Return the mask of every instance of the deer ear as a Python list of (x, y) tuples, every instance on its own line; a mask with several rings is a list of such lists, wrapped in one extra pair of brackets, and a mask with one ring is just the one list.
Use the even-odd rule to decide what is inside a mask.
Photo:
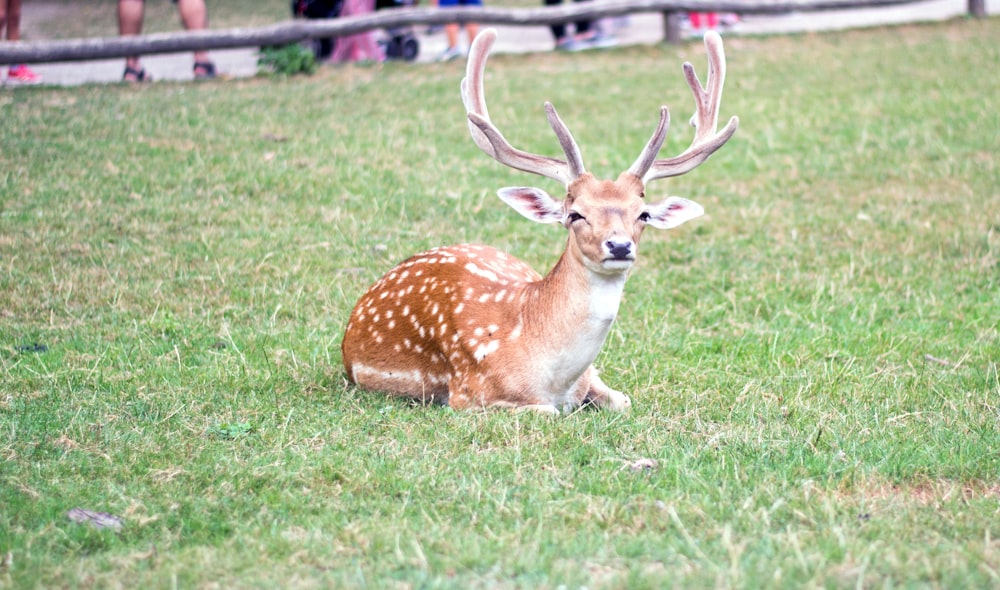
[(649, 215), (648, 224), (661, 229), (668, 229), (676, 227), (692, 219), (705, 214), (702, 206), (692, 201), (679, 197), (669, 197), (662, 201), (650, 205), (645, 209)]
[(562, 221), (564, 215), (562, 202), (554, 199), (543, 190), (531, 187), (507, 187), (499, 190), (498, 195), (501, 199), (526, 218), (541, 223), (557, 223)]

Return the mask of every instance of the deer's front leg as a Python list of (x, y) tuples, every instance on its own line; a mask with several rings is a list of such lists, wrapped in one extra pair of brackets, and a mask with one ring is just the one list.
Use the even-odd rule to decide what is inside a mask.
[(590, 384), (584, 400), (585, 402), (590, 403), (599, 408), (617, 411), (621, 411), (628, 410), (631, 406), (631, 401), (629, 397), (622, 392), (612, 389), (601, 380), (596, 369), (592, 366), (588, 370), (590, 380)]

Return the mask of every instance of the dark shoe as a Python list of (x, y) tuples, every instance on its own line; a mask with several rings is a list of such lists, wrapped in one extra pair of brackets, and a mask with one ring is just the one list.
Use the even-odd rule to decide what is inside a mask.
[(136, 68), (129, 66), (127, 66), (124, 71), (122, 80), (126, 82), (139, 83), (152, 82), (152, 77), (146, 72), (144, 68)]
[(199, 62), (196, 61), (193, 66), (194, 80), (207, 80), (216, 78), (217, 75), (214, 63), (209, 61)]

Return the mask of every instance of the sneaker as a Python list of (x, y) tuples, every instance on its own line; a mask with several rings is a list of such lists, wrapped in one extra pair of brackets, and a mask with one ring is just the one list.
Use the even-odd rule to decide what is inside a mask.
[(580, 41), (572, 37), (568, 37), (558, 41), (556, 44), (555, 49), (559, 51), (575, 52), (582, 51), (588, 48), (586, 42)]
[(38, 84), (42, 82), (42, 77), (33, 71), (24, 64), (11, 66), (8, 71), (7, 78), (9, 82), (20, 84)]
[(584, 42), (588, 48), (608, 48), (617, 46), (620, 42), (614, 36), (602, 34), (597, 34), (592, 37), (584, 41)]
[(459, 58), (463, 56), (463, 52), (457, 47), (449, 47), (439, 56), (438, 61), (441, 62), (447, 62)]

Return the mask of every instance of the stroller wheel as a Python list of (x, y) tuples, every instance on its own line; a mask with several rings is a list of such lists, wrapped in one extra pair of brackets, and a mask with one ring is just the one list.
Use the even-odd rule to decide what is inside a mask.
[(402, 57), (402, 43), (399, 37), (393, 37), (383, 42), (383, 50), (387, 59), (398, 59)]
[(409, 61), (413, 61), (416, 59), (419, 52), (419, 43), (417, 39), (412, 37), (409, 37), (402, 41), (401, 48), (401, 55), (404, 60)]

